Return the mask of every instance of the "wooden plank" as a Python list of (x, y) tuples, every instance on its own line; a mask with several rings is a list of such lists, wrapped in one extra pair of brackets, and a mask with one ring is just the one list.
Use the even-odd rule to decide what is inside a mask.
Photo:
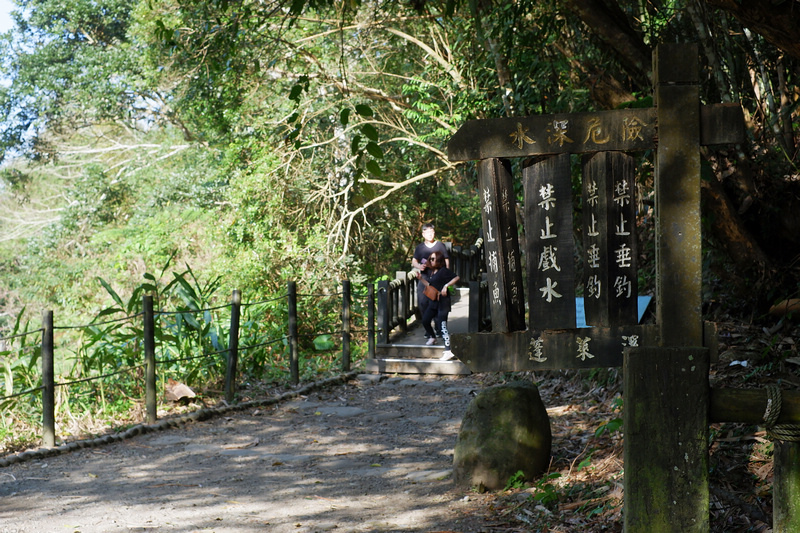
[[(768, 404), (768, 394), (766, 388), (750, 389), (722, 388), (711, 388), (710, 394), (709, 415), (710, 421), (716, 423), (729, 422), (751, 424), (763, 424)], [(776, 424), (800, 424), (800, 392), (792, 390), (783, 390), (781, 394), (781, 407)]]
[(610, 327), (638, 323), (637, 304), (638, 293), (637, 258), (637, 241), (635, 227), (635, 192), (634, 161), (632, 157), (620, 152), (601, 152), (584, 158), (583, 189), (582, 193), (584, 240), (584, 293), (587, 325)]
[[(656, 148), (657, 143), (656, 126), (656, 108), (646, 108), (579, 113), (542, 115), (518, 118), (498, 118), (467, 121), (448, 142), (448, 158), (452, 161), (463, 161), (485, 159), (496, 157), (525, 157), (563, 153), (588, 153), (607, 150), (638, 151)], [(745, 142), (744, 114), (739, 104), (713, 104), (701, 107), (701, 146), (740, 143)], [(566, 120), (568, 129), (567, 141), (554, 134), (556, 124), (563, 124)]]
[[(656, 224), (656, 320), (662, 327), (662, 337), (667, 346), (702, 346), (703, 334), (701, 286), (702, 282), (699, 127), (700, 119), (699, 88), (697, 84), (678, 84), (677, 81), (696, 79), (689, 71), (697, 68), (697, 45), (672, 45), (667, 50), (682, 50), (678, 55), (654, 55), (655, 97), (658, 111), (659, 141), (655, 170)], [(672, 75), (679, 76), (679, 80), (671, 79)]]
[(651, 325), (634, 325), (615, 328), (582, 328), (536, 332), (528, 331), (509, 333), (482, 333), (452, 335), (451, 340), (452, 349), (472, 372), (526, 371), (537, 370), (612, 367), (622, 366), (623, 349), (629, 346), (657, 344), (658, 329)]
[(365, 368), (366, 372), (373, 373), (400, 374), (422, 374), (445, 375), (466, 375), (471, 372), (464, 364), (457, 360), (443, 361), (436, 359), (405, 359), (379, 358), (377, 359), (367, 359)]
[(655, 346), (626, 349), (623, 371), (625, 399), (623, 422), (625, 430), (624, 462), (626, 466), (624, 480), (624, 531), (631, 533), (705, 533), (709, 532), (708, 387), (709, 358), (707, 349), (694, 347), (659, 348)]
[(576, 327), (574, 249), (572, 215), (573, 211), (570, 160), (569, 154), (561, 154), (538, 160), (532, 160), (523, 167), (523, 179), (525, 202), (525, 221), (528, 264), (528, 303), (530, 328), (538, 330), (572, 328)]
[(522, 271), (516, 216), (516, 207), (510, 165), (507, 160), (491, 159), (479, 162), (478, 175), (485, 247), (485, 257), (493, 331), (498, 332), (516, 331), (525, 329), (525, 316)]
[(587, 113), (568, 113), (512, 118), (486, 119), (467, 121), (448, 142), (448, 158), (452, 161), (478, 160), (499, 157), (521, 157), (565, 153), (580, 153), (604, 150), (645, 150), (655, 147), (655, 110), (650, 108), (606, 111)]

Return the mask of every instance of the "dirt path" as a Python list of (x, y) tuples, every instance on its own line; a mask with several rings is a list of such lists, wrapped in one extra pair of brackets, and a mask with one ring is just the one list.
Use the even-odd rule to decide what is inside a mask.
[(377, 382), (377, 376), (365, 376), (272, 406), (249, 409), (172, 429), (138, 436), (112, 444), (24, 462), (0, 469), (0, 533), (144, 531), (285, 532), (445, 531), (482, 532), (485, 522), (477, 512), (480, 496), (454, 490), (451, 475), (453, 447), (466, 405), (482, 387), (474, 376), (391, 378)]

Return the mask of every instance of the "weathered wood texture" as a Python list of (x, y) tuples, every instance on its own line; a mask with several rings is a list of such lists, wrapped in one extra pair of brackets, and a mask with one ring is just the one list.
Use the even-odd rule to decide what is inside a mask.
[(507, 160), (490, 159), (479, 162), (478, 175), (484, 236), (487, 277), (489, 285), (490, 303), (493, 331), (498, 332), (518, 331), (525, 329), (525, 316), (522, 269), (515, 206), (515, 197), (510, 165)]
[(451, 340), (452, 349), (472, 372), (497, 372), (608, 367), (622, 366), (622, 356), (624, 348), (634, 345), (657, 344), (658, 329), (654, 326), (633, 326), (610, 328), (585, 328), (537, 331), (523, 331), (505, 334), (483, 333), (452, 335)]
[(659, 136), (659, 149), (656, 157), (655, 180), (656, 216), (656, 321), (662, 328), (662, 339), (666, 346), (702, 346), (702, 328), (701, 295), (702, 273), (700, 203), (700, 117), (697, 45), (661, 45), (654, 57), (655, 97)]
[(794, 442), (783, 442), (777, 441), (774, 446), (773, 511), (773, 533), (795, 533), (800, 531), (800, 443)]
[[(728, 422), (752, 424), (763, 424), (767, 406), (768, 394), (766, 389), (751, 389), (711, 388), (709, 417), (711, 422), (720, 423)], [(783, 390), (781, 394), (781, 409), (776, 424), (800, 424), (800, 392), (791, 390)]]
[[(589, 153), (601, 151), (638, 151), (656, 148), (661, 141), (656, 134), (656, 108), (544, 115), (515, 118), (486, 119), (467, 121), (448, 142), (448, 158), (452, 161), (464, 161), (494, 158), (521, 158), (533, 156), (563, 153)], [(745, 133), (742, 107), (737, 104), (713, 104), (700, 107), (701, 120), (700, 143), (704, 145), (739, 143), (745, 141)], [(566, 141), (559, 135), (555, 125), (566, 123)]]
[(587, 325), (610, 327), (637, 323), (638, 317), (637, 307), (638, 287), (637, 260), (637, 241), (635, 227), (635, 190), (634, 161), (632, 157), (620, 152), (600, 152), (584, 159), (582, 196), (584, 249), (584, 294)]
[(708, 532), (709, 527), (708, 422), (708, 378), (709, 362), (708, 349), (696, 347), (677, 347), (671, 348), (642, 347), (626, 350), (624, 371), (625, 406), (623, 416), (625, 429), (624, 528), (626, 532), (666, 533)]
[(569, 153), (537, 160), (528, 161), (523, 167), (523, 179), (525, 203), (524, 219), (528, 262), (527, 266), (529, 325), (534, 330), (576, 328), (574, 241), (572, 218), (573, 212), (570, 159)]

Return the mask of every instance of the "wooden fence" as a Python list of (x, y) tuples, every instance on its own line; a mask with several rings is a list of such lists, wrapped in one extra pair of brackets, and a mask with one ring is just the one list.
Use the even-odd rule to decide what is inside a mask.
[[(416, 312), (416, 277), (410, 272), (391, 282), (385, 281), (379, 282), (378, 317), (376, 330), (376, 297), (374, 284), (368, 284), (366, 294), (366, 331), (368, 356), (374, 360), (376, 333), (380, 343), (388, 339), (389, 332), (396, 327), (406, 328), (407, 319)], [(55, 379), (55, 349), (54, 336), (55, 328), (53, 310), (43, 311), (41, 329), (1, 339), (1, 341), (41, 332), (41, 386), (0, 397), (0, 402), (16, 397), (42, 392), (42, 431), (43, 447), (53, 447), (56, 441), (56, 388), (68, 386), (75, 383), (57, 383)], [(154, 310), (152, 296), (146, 295), (142, 299), (142, 313), (115, 321), (142, 319), (141, 344), (143, 351), (145, 413), (147, 424), (154, 424), (157, 418), (157, 367), (159, 363), (156, 358), (156, 316), (167, 313)], [(225, 357), (224, 398), (229, 403), (234, 401), (240, 353), (261, 346), (239, 346), (242, 301), (240, 290), (234, 290), (231, 297), (228, 347), (217, 352), (202, 354), (207, 357), (221, 355)], [(288, 310), (285, 336), (273, 341), (284, 341), (288, 344), (290, 382), (296, 386), (300, 379), (298, 296), (296, 282), (289, 281), (285, 296)], [(479, 278), (483, 269), (483, 242), (480, 238), (468, 250), (456, 245), (450, 249), (451, 268), (476, 288), (474, 294), (481, 294)], [(351, 338), (354, 333), (351, 312), (353, 295), (350, 280), (343, 280), (341, 294), (341, 330), (335, 333), (341, 335), (341, 370), (346, 373), (351, 370)], [(81, 382), (103, 379), (107, 376), (94, 376), (77, 380)], [(106, 323), (94, 323), (84, 326), (65, 326), (71, 328), (100, 326)], [(484, 302), (482, 315), (484, 326), (488, 316)], [(195, 309), (192, 313), (203, 313), (210, 309)], [(483, 286), (484, 301), (488, 301), (484, 281)], [(331, 333), (326, 331), (310, 334), (315, 336)]]
[[(56, 383), (55, 375), (54, 313), (50, 310), (45, 310), (42, 317), (42, 327), (37, 330), (1, 339), (6, 340), (41, 332), (41, 386), (2, 397), (1, 401), (42, 391), (42, 439), (44, 447), (54, 447), (56, 440), (55, 405), (56, 387), (67, 386), (80, 382), (102, 379), (107, 376), (94, 376), (67, 383)], [(141, 344), (143, 348), (146, 422), (153, 425), (157, 418), (157, 374), (155, 317), (159, 314), (153, 309), (153, 296), (145, 295), (142, 299), (142, 313), (121, 320), (142, 318), (142, 333)], [(226, 357), (225, 386), (224, 395), (227, 402), (234, 402), (240, 352), (268, 344), (264, 343), (257, 346), (239, 346), (240, 320), (242, 303), (240, 290), (233, 290), (230, 305), (229, 347), (217, 352), (202, 354), (206, 356), (222, 355)], [(299, 367), (298, 298), (296, 282), (290, 281), (285, 296), (288, 306), (287, 335), (274, 341), (286, 340), (289, 348), (289, 360), (290, 382), (296, 386), (299, 382)], [(341, 330), (337, 332), (341, 335), (341, 368), (344, 373), (351, 371), (351, 337), (353, 333), (351, 312), (352, 300), (351, 282), (345, 279), (342, 283), (341, 302)], [(374, 355), (375, 321), (375, 294), (374, 285), (370, 284), (366, 293), (368, 350)], [(330, 331), (311, 333), (316, 336), (330, 333)], [(202, 313), (209, 309), (198, 309), (193, 312)], [(101, 324), (91, 324), (83, 327), (97, 326)], [(68, 326), (73, 328), (82, 326)]]

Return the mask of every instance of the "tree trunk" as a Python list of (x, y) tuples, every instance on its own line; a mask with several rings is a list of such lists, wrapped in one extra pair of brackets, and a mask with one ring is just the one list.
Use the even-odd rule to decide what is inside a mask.
[(612, 49), (619, 55), (622, 63), (644, 80), (649, 80), (652, 60), (651, 51), (638, 34), (630, 26), (624, 13), (614, 4), (615, 9), (611, 9), (603, 0), (566, 0), (565, 3), (568, 9), (577, 14), (586, 25)]
[(701, 194), (704, 211), (710, 215), (711, 231), (716, 241), (720, 244), (736, 266), (737, 271), (745, 272), (764, 271), (769, 265), (769, 261), (761, 248), (744, 226), (732, 202), (721, 184), (715, 177), (711, 179), (702, 181)]
[(722, 9), (734, 15), (744, 26), (761, 35), (768, 41), (777, 47), (796, 58), (800, 59), (800, 39), (798, 39), (798, 28), (800, 28), (800, 5), (792, 0), (754, 1), (728, 0), (706, 0), (709, 5)]

